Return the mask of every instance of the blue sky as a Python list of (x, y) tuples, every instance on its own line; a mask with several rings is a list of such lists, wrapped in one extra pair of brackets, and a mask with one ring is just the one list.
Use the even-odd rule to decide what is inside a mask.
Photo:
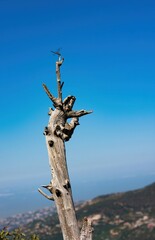
[[(0, 159), (1, 163), (0, 172), (0, 186), (6, 186), (24, 184), (29, 181), (44, 185), (51, 179), (45, 142), (42, 132), (48, 121), (47, 111), (51, 104), (42, 87), (42, 83), (46, 83), (53, 94), (57, 95), (56, 86), (55, 65), (56, 57), (52, 55), (50, 51), (61, 47), (65, 61), (61, 69), (61, 79), (65, 82), (63, 96), (72, 94), (77, 97), (75, 109), (94, 110), (93, 114), (84, 117), (79, 120), (81, 124), (76, 130), (70, 142), (66, 144), (69, 169), (73, 183), (81, 183), (102, 182), (109, 180), (114, 182), (118, 179), (144, 179), (149, 176), (152, 182), (155, 178), (155, 76), (155, 4), (153, 0), (129, 1), (100, 0), (58, 1), (19, 1), (1, 0), (0, 15), (0, 70), (1, 98), (0, 107), (1, 111), (0, 126), (0, 142), (1, 148)], [(136, 187), (136, 182), (132, 181), (132, 187)]]

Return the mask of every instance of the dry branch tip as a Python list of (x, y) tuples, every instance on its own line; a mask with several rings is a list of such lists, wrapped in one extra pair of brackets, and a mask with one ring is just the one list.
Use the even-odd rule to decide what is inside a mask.
[(53, 196), (49, 196), (45, 193), (39, 188), (38, 189), (38, 190), (43, 196), (49, 200), (55, 201), (54, 200)]

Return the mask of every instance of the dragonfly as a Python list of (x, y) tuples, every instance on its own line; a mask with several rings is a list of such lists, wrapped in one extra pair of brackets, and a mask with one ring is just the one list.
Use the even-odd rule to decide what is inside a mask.
[(61, 57), (61, 53), (60, 52), (61, 48), (60, 48), (56, 51), (51, 51), (52, 53), (59, 56), (60, 57)]

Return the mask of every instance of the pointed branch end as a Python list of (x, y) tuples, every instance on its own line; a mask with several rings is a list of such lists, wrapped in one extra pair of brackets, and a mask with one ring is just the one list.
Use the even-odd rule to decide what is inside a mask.
[(56, 100), (55, 99), (55, 98), (50, 92), (46, 85), (43, 83), (42, 85), (46, 93), (51, 100), (52, 101)]
[(88, 113), (87, 114), (93, 113), (93, 111), (91, 110), (86, 112)]
[[(55, 201), (54, 200), (54, 199), (52, 195), (50, 196), (49, 196), (45, 193), (39, 188), (38, 189), (38, 190), (43, 196), (49, 200)], [(44, 187), (45, 187), (45, 186), (41, 186)], [(46, 188), (47, 188), (48, 187), (46, 187)]]
[(82, 110), (77, 113), (79, 113), (79, 117), (89, 114), (90, 114), (94, 111), (91, 110), (91, 111)]
[(46, 84), (43, 83), (42, 85), (45, 91), (46, 91), (47, 87)]

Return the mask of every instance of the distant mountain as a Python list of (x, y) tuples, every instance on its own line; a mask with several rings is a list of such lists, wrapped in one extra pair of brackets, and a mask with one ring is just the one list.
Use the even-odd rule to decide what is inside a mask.
[[(100, 196), (88, 201), (80, 203), (76, 206), (77, 216), (80, 225), (80, 223), (85, 215), (86, 216), (92, 219), (94, 229), (94, 233), (93, 240), (151, 240), (155, 239), (155, 182), (147, 187), (137, 190)], [(0, 224), (4, 226), (8, 225), (16, 228), (19, 224), (25, 232), (30, 234), (35, 233), (39, 235), (42, 240), (50, 240), (52, 235), (52, 240), (62, 240), (62, 237), (58, 220), (57, 214), (54, 208), (47, 208), (31, 213), (18, 215), (13, 218), (9, 218), (2, 222)]]

